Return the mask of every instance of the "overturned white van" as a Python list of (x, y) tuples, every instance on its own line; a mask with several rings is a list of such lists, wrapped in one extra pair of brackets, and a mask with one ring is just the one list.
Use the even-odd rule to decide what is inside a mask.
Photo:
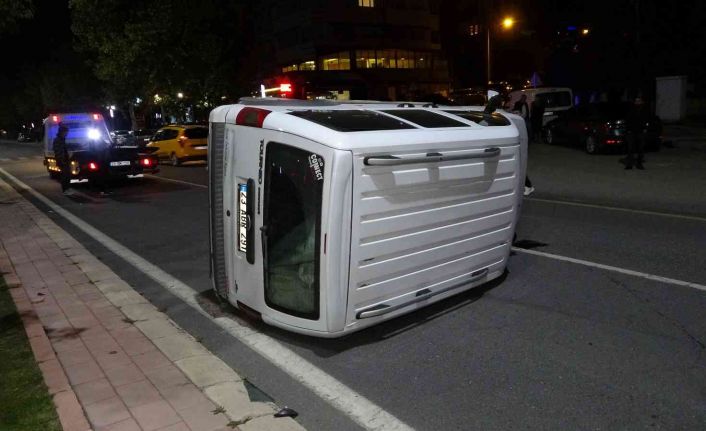
[(485, 114), (458, 107), (426, 107), (404, 104), (351, 102), (343, 104), (270, 99), (242, 99), (239, 104), (218, 107), (210, 113), (209, 158), (211, 276), (216, 293), (237, 307), (260, 316), (264, 322), (293, 331), (320, 337), (338, 337), (425, 306), (498, 277), (505, 271), (521, 200), (525, 174), (527, 138), (521, 118), (506, 113)]

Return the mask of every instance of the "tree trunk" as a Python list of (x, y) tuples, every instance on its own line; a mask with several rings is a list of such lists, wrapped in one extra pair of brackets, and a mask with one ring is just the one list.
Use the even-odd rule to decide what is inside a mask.
[(134, 131), (138, 129), (137, 121), (135, 113), (135, 111), (133, 103), (128, 103), (129, 114), (131, 122), (131, 130), (133, 130)]

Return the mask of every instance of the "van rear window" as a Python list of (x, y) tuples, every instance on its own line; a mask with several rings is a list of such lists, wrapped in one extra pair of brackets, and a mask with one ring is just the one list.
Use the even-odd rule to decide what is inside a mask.
[(372, 111), (352, 110), (305, 110), (303, 111), (295, 111), (288, 113), (290, 114), (324, 126), (337, 131), (347, 132), (368, 131), (388, 130), (411, 129), (415, 127), (393, 118)]
[(497, 113), (495, 113), (488, 115), (480, 111), (466, 111), (448, 110), (443, 111), (463, 118), (485, 126), (505, 126), (510, 125), (510, 121), (505, 117)]
[(429, 111), (417, 109), (397, 109), (395, 110), (382, 110), (382, 112), (395, 116), (419, 125), (426, 128), (459, 127), (468, 127), (468, 124)]

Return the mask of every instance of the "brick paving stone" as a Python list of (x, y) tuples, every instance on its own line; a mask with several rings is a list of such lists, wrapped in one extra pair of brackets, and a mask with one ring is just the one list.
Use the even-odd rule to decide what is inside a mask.
[(142, 431), (136, 421), (132, 418), (110, 425), (104, 428), (104, 431)]
[(70, 388), (69, 383), (59, 362), (55, 359), (51, 359), (38, 364), (44, 378), (44, 380), (50, 394), (54, 394), (59, 392), (68, 390)]
[(117, 396), (116, 392), (110, 383), (105, 377), (91, 382), (89, 382), (74, 386), (73, 388), (78, 398), (84, 406), (86, 406), (101, 401)]
[(149, 303), (142, 304), (136, 304), (128, 305), (121, 307), (121, 310), (124, 315), (135, 321), (147, 320), (154, 319), (167, 319), (166, 315), (158, 311), (156, 307)]
[(90, 429), (90, 425), (85, 417), (82, 409), (74, 393), (70, 391), (64, 391), (55, 394), (53, 399), (62, 427), (64, 431), (86, 431)]
[(128, 329), (132, 327), (132, 321), (125, 316), (121, 314), (122, 315), (111, 315), (103, 316), (100, 320), (103, 327), (110, 332), (122, 329)]
[[(188, 408), (200, 406), (204, 408), (209, 408), (213, 403), (194, 385), (190, 383), (176, 386), (164, 391), (164, 397), (176, 411), (180, 411)], [(216, 407), (212, 407), (209, 409), (213, 410)]]
[(103, 373), (98, 365), (95, 361), (91, 360), (82, 363), (67, 365), (64, 369), (68, 378), (72, 385), (78, 385), (82, 383), (90, 382), (104, 377)]
[(176, 335), (153, 340), (155, 345), (171, 360), (174, 361), (194, 356), (206, 355), (208, 352), (202, 345), (196, 342), (196, 341), (181, 334)]
[(153, 340), (164, 337), (176, 335), (182, 332), (168, 320), (164, 319), (153, 319), (151, 320), (135, 322), (135, 326), (149, 338)]
[(237, 374), (220, 359), (212, 355), (206, 355), (187, 358), (174, 362), (190, 379), (197, 386), (203, 388), (218, 383), (226, 381), (239, 381), (242, 379)]
[(132, 359), (144, 373), (149, 372), (166, 365), (171, 364), (171, 361), (164, 356), (159, 350), (155, 349), (142, 354), (133, 356)]
[(60, 352), (68, 350), (78, 349), (80, 347), (84, 345), (80, 337), (76, 336), (77, 337), (67, 337), (59, 338), (51, 340), (52, 346), (56, 352)]
[[(140, 426), (146, 431), (151, 431), (183, 421), (176, 412), (176, 411), (169, 406), (169, 404), (162, 400), (140, 405), (130, 409), (130, 410)], [(206, 430), (198, 430), (201, 431), (208, 431)]]
[(37, 362), (41, 362), (49, 360), (55, 357), (53, 349), (47, 337), (41, 336), (29, 338), (30, 345), (35, 357)]
[(85, 410), (91, 423), (96, 429), (96, 431), (103, 429), (109, 425), (123, 421), (130, 418), (130, 413), (119, 397), (115, 395), (115, 397), (100, 401), (84, 407)]
[(145, 373), (149, 380), (163, 393), (170, 388), (179, 385), (190, 383), (182, 372), (176, 367), (170, 364), (150, 371)]
[(127, 338), (121, 341), (121, 346), (129, 356), (133, 356), (142, 354), (151, 351), (156, 350), (154, 343), (145, 337)]
[(131, 364), (119, 366), (105, 370), (105, 373), (108, 379), (114, 387), (116, 387), (143, 380), (145, 379), (145, 376), (133, 362), (129, 363)]
[(74, 272), (63, 273), (63, 277), (66, 282), (71, 286), (83, 284), (90, 282), (87, 276), (81, 272), (76, 271)]
[[(26, 332), (28, 338), (31, 338), (40, 336), (44, 337), (45, 335), (43, 326), (37, 316), (31, 312), (25, 312), (21, 311), (18, 306), (18, 311), (21, 315), (24, 325)], [(32, 306), (28, 303), (27, 303), (30, 307)]]
[[(193, 431), (183, 422), (177, 422), (179, 423), (162, 428), (160, 428), (156, 431)], [(232, 431), (232, 429), (228, 430)]]
[(131, 365), (135, 368), (135, 365), (131, 359), (121, 350), (114, 350), (106, 353), (102, 353), (94, 354), (96, 360), (103, 370), (109, 370), (120, 366)]
[(217, 429), (220, 429), (228, 424), (229, 420), (225, 414), (214, 414), (213, 411), (216, 407), (212, 402), (209, 407), (199, 406), (192, 407), (179, 411), (179, 413), (184, 419), (188, 426), (194, 430), (205, 431), (213, 431)]
[(87, 362), (92, 360), (92, 356), (82, 343), (79, 348), (65, 351), (57, 352), (56, 356), (64, 367), (68, 366)]
[(105, 293), (105, 297), (115, 306), (120, 307), (125, 305), (141, 303), (146, 303), (147, 301), (144, 297), (133, 291), (126, 292), (111, 292)]
[(162, 400), (162, 397), (157, 389), (150, 381), (146, 379), (117, 387), (115, 389), (126, 405), (130, 408)]
[(113, 350), (118, 350), (120, 347), (117, 342), (113, 339), (107, 331), (105, 331), (105, 334), (100, 336), (82, 337), (82, 339), (88, 349), (93, 352), (100, 353), (98, 352), (106, 353)]

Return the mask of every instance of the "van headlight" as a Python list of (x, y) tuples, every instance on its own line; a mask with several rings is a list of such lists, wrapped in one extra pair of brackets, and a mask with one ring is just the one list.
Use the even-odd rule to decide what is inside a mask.
[(88, 138), (92, 140), (96, 140), (100, 138), (101, 135), (99, 130), (94, 128), (90, 128), (88, 131)]

